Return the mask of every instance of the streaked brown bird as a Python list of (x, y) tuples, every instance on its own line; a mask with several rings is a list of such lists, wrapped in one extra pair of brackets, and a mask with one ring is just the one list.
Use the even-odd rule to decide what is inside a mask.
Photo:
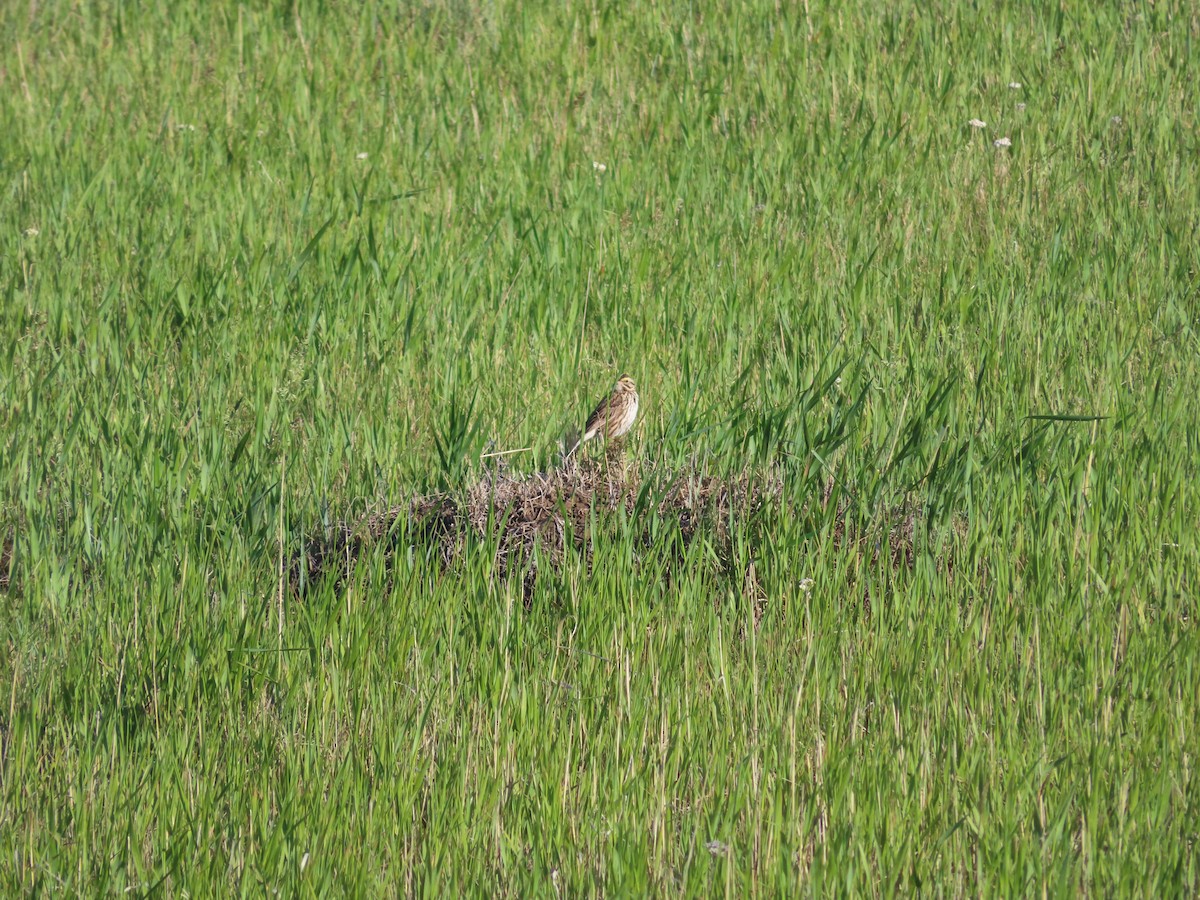
[(627, 375), (622, 375), (617, 381), (609, 396), (598, 405), (586, 421), (582, 435), (567, 454), (569, 458), (581, 444), (599, 436), (607, 440), (619, 438), (628, 432), (634, 423), (638, 412), (639, 398), (634, 380)]

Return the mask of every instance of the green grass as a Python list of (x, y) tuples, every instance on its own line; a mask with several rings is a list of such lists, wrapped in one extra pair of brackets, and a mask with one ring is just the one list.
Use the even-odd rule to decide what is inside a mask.
[[(0, 12), (8, 49), (0, 73), (0, 536), (12, 541), (12, 583), (0, 593), (0, 887), (6, 893), (643, 895), (704, 894), (1194, 895), (1200, 891), (1200, 649), (1195, 621), (1200, 555), (1199, 25), (1189, 4), (573, 3), (429, 4), (8, 3)], [(663, 519), (647, 547), (630, 521), (601, 522), (591, 565), (578, 553), (539, 580), (526, 610), (520, 581), (493, 577), (484, 536), (446, 570), (401, 526), (393, 565), (380, 549), (298, 597), (280, 581), (280, 563), (326, 523), (476, 477), (484, 447), (537, 449), (513, 461), (521, 472), (551, 464), (557, 439), (624, 370), (640, 384), (643, 414), (630, 454), (722, 473), (783, 473), (784, 499), (734, 527), (725, 561), (703, 540), (683, 549)], [(919, 508), (913, 565), (894, 568), (874, 553), (895, 508)], [(830, 478), (860, 541), (839, 540), (833, 509), (813, 502)], [(753, 564), (766, 604), (758, 627), (744, 572)]]

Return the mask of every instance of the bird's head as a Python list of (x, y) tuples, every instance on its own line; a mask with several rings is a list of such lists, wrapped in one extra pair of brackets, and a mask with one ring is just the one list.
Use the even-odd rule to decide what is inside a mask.
[(632, 378), (628, 374), (623, 374), (618, 380), (616, 384), (616, 390), (624, 392), (632, 392), (636, 393), (636, 386)]

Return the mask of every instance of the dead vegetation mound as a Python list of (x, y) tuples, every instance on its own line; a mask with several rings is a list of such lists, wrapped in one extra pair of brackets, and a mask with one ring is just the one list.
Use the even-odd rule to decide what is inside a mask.
[[(685, 547), (702, 533), (712, 541), (720, 558), (727, 555), (731, 528), (750, 522), (766, 505), (784, 503), (784, 482), (782, 472), (747, 472), (732, 476), (709, 475), (696, 469), (662, 470), (643, 464), (600, 462), (578, 462), (562, 469), (523, 475), (493, 471), (458, 494), (441, 493), (413, 498), (409, 503), (373, 509), (357, 518), (338, 523), (306, 541), (302, 553), (292, 562), (291, 583), (298, 590), (336, 572), (339, 580), (349, 576), (357, 559), (382, 544), (392, 553), (399, 543), (433, 551), (447, 568), (463, 556), (468, 541), (490, 536), (497, 542), (493, 570), (502, 578), (514, 573), (523, 575), (527, 596), (537, 578), (537, 564), (557, 566), (570, 546), (583, 553), (590, 565), (595, 528), (623, 511), (642, 539), (649, 542), (649, 521), (654, 518), (675, 526)], [(893, 567), (913, 565), (914, 513), (898, 514), (874, 542), (873, 557), (885, 552)], [(864, 539), (847, 521), (845, 505), (835, 511), (834, 542)], [(832, 481), (807, 502), (828, 506), (833, 485)]]

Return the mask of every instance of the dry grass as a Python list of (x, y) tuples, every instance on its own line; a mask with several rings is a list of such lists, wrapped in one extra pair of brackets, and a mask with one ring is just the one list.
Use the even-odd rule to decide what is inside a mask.
[(6, 535), (0, 543), (0, 591), (8, 591), (12, 584), (13, 572), (14, 542), (13, 537)]

